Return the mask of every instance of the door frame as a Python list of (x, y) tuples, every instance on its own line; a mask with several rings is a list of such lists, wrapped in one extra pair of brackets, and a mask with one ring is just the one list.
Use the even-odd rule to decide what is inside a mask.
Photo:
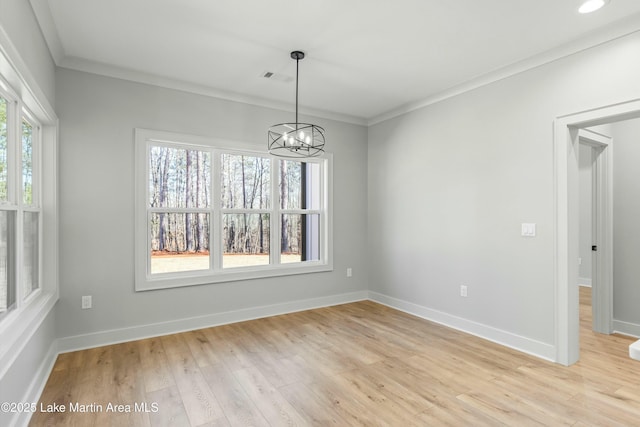
[(613, 168), (612, 138), (588, 129), (578, 129), (579, 143), (590, 146), (593, 150), (594, 157), (593, 168), (593, 196), (592, 221), (593, 225), (592, 244), (597, 246), (597, 251), (593, 253), (592, 274), (592, 298), (593, 330), (599, 333), (608, 334), (612, 333), (613, 310)]
[(579, 211), (578, 194), (579, 190), (578, 167), (579, 129), (640, 117), (640, 98), (625, 102), (557, 117), (554, 122), (553, 136), (554, 148), (554, 234), (555, 246), (554, 250), (555, 330), (556, 362), (567, 366), (579, 361), (579, 303), (577, 282), (578, 278), (579, 236)]

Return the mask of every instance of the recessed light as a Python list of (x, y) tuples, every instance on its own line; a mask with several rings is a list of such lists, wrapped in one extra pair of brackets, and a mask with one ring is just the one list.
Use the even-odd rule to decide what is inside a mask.
[(609, 0), (582, 0), (578, 10), (580, 14), (585, 14), (593, 12), (600, 9), (608, 3), (609, 3)]

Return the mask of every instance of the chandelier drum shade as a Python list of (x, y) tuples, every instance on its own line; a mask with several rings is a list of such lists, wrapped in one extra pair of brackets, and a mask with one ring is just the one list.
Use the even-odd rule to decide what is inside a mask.
[(298, 107), (299, 89), (298, 85), (299, 79), (299, 61), (305, 57), (304, 52), (294, 50), (291, 54), (291, 58), (296, 60), (296, 90), (295, 113), (295, 122), (277, 124), (270, 127), (268, 131), (268, 149), (271, 154), (281, 157), (294, 158), (298, 158), (313, 157), (321, 155), (324, 151), (325, 139), (325, 130), (321, 127), (317, 125), (306, 123), (300, 123), (298, 119), (299, 105)]

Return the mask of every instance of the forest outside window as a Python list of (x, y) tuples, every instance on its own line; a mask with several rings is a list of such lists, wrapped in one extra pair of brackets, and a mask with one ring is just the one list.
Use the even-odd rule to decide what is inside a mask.
[(330, 189), (331, 156), (303, 161), (283, 160), (237, 143), (232, 144), (191, 136), (136, 129), (137, 192), (136, 211), (136, 290), (144, 290), (331, 270)]

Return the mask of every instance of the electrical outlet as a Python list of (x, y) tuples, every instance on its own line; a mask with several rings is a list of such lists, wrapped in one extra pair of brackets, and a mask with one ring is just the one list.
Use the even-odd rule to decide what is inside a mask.
[(92, 307), (92, 296), (82, 296), (82, 309), (91, 309)]
[(460, 295), (463, 297), (467, 297), (467, 287), (468, 286), (462, 285), (460, 287)]
[(352, 269), (353, 268), (349, 267), (346, 272), (347, 277), (352, 277)]

